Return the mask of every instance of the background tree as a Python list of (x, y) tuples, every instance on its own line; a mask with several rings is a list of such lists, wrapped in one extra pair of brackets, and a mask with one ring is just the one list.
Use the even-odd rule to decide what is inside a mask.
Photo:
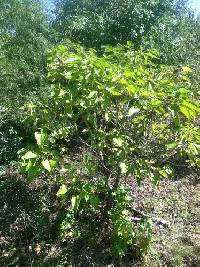
[(88, 0), (58, 0), (56, 3), (56, 13), (55, 11), (56, 18), (53, 26), (58, 33), (58, 39), (62, 40), (66, 38), (70, 38), (74, 41), (79, 41), (84, 45), (90, 47), (96, 47), (98, 48), (102, 45), (115, 45), (119, 43), (125, 43), (129, 40), (133, 41), (137, 47), (141, 42), (141, 38), (147, 34), (153, 25), (157, 24), (159, 20), (164, 14), (169, 13), (173, 10), (174, 1), (172, 0), (163, 1), (159, 0), (155, 1), (147, 1), (129, 0), (125, 1), (121, 0), (114, 1), (106, 0), (107, 1), (97, 0), (92, 1)]
[(161, 63), (165, 64), (178, 66), (183, 65), (188, 65), (192, 67), (193, 71), (193, 81), (198, 84), (199, 61), (200, 25), (199, 20), (190, 9), (188, 5), (188, 0), (148, 1), (129, 0), (125, 1), (120, 0), (114, 1), (107, 0), (105, 1), (97, 0), (93, 1), (87, 0), (57, 0), (55, 3), (55, 19), (53, 23), (53, 27), (57, 36), (57, 41), (61, 41), (68, 38), (76, 42), (80, 42), (87, 47), (94, 47), (99, 49), (103, 45), (111, 45), (122, 44), (132, 40), (137, 50), (141, 46), (145, 49), (150, 49), (155, 48), (159, 51)]
[[(200, 22), (199, 18), (195, 16), (194, 12), (189, 9), (185, 1), (180, 1), (179, 5), (177, 5), (176, 11), (172, 16), (167, 15), (162, 18), (151, 30), (146, 38), (144, 38), (142, 46), (146, 49), (156, 48), (159, 52), (161, 57), (161, 62), (164, 64), (172, 65), (176, 66), (185, 65), (192, 67), (193, 71), (193, 82), (198, 84), (199, 82), (198, 74), (199, 70), (200, 54), (199, 55), (200, 47)], [(182, 4), (180, 8), (181, 2)]]
[(46, 72), (45, 67), (47, 44), (47, 36), (48, 28), (47, 19), (44, 15), (40, 1), (34, 0), (22, 0), (24, 1), (14, 0), (9, 1), (3, 0), (0, 3), (1, 16), (0, 14), (0, 95), (3, 104), (9, 105), (18, 104), (20, 99), (26, 98), (26, 96), (39, 91), (43, 82)]
[(0, 3), (0, 96), (1, 100), (0, 109), (0, 144), (1, 148), (0, 157), (0, 164), (4, 162), (8, 159), (15, 158), (17, 149), (19, 146), (18, 132), (20, 127), (17, 117), (19, 113), (19, 108), (26, 99), (39, 94), (44, 86), (44, 82), (46, 75), (46, 56), (48, 44), (48, 27), (47, 18), (43, 11), (42, 4), (37, 0), (1, 0)]

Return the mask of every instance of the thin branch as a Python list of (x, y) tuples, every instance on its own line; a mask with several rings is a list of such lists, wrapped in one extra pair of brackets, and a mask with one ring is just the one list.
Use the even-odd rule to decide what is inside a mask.
[(100, 155), (93, 149), (91, 145), (90, 145), (86, 142), (80, 137), (81, 138), (79, 138), (81, 142), (89, 148), (97, 157), (100, 161), (103, 168), (108, 172), (110, 177), (113, 176), (111, 175), (116, 173), (114, 172), (113, 172), (108, 168), (106, 167), (104, 163), (104, 159), (102, 151), (100, 151)]
[(131, 208), (128, 209), (133, 213), (134, 213), (135, 216), (130, 218), (132, 219), (131, 220), (136, 222), (140, 221), (144, 218), (150, 217), (155, 224), (161, 225), (166, 228), (169, 228), (170, 224), (170, 222), (161, 218), (157, 217), (152, 217), (148, 215), (143, 212), (142, 212), (137, 209), (131, 207)]

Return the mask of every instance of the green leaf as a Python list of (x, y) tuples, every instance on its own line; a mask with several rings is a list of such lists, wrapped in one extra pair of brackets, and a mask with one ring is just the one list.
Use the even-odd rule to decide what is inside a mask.
[(177, 147), (177, 143), (175, 142), (168, 144), (165, 146), (169, 149), (175, 149), (173, 148)]
[(122, 146), (124, 142), (124, 140), (120, 138), (113, 138), (113, 142), (116, 146), (121, 147), (122, 147)]
[(35, 138), (37, 142), (38, 146), (42, 146), (45, 140), (46, 134), (41, 132), (42, 133), (36, 132), (35, 133)]
[(57, 163), (57, 161), (55, 160), (49, 160), (49, 161), (51, 168), (52, 168), (56, 167)]
[(119, 166), (120, 166), (121, 172), (122, 174), (126, 174), (128, 170), (128, 169), (127, 165), (123, 162), (121, 162)]
[(32, 161), (30, 160), (29, 160), (27, 166), (26, 164), (26, 169), (25, 169), (27, 173), (29, 170), (33, 165)]
[(135, 77), (135, 73), (133, 71), (127, 70), (124, 72), (124, 75), (126, 78)]
[(93, 98), (97, 97), (97, 91), (91, 91), (88, 96), (89, 100), (91, 98)]
[(60, 197), (66, 194), (67, 190), (66, 184), (65, 186), (64, 184), (62, 185), (61, 186), (58, 191), (56, 195), (59, 197)]
[(21, 158), (24, 159), (32, 159), (37, 158), (37, 154), (34, 153), (30, 151), (29, 151)]
[(28, 176), (27, 177), (29, 182), (32, 182), (34, 179), (35, 178), (41, 174), (41, 168), (40, 170), (39, 166), (31, 166), (28, 171)]
[(72, 58), (69, 57), (66, 61), (66, 63), (73, 63), (77, 61), (78, 60), (80, 59), (77, 57), (70, 57)]
[(139, 112), (141, 110), (135, 107), (131, 107), (128, 112), (128, 116), (131, 116)]
[(185, 72), (192, 72), (192, 69), (186, 66), (185, 66), (181, 68), (183, 69), (182, 70)]
[(133, 94), (137, 92), (138, 88), (136, 86), (132, 85), (128, 85), (127, 87), (127, 91), (130, 93), (134, 93)]
[(198, 152), (199, 148), (198, 145), (194, 144), (195, 143), (190, 143), (189, 145), (190, 153), (191, 151), (192, 155), (196, 156), (199, 155), (199, 150)]
[(168, 178), (170, 174), (171, 175), (173, 173), (172, 169), (169, 167), (164, 167), (163, 169), (159, 170), (159, 174), (166, 178)]
[(41, 145), (42, 143), (42, 134), (37, 132), (35, 132), (35, 138), (37, 142), (38, 145)]
[(145, 54), (151, 58), (155, 58), (158, 59), (159, 57), (157, 50), (153, 50)]
[(111, 91), (110, 89), (111, 94), (114, 96), (121, 96), (122, 94), (121, 93), (117, 91), (112, 89)]
[(151, 103), (152, 106), (156, 106), (156, 107), (161, 105), (161, 101), (159, 100), (152, 100)]
[(71, 201), (72, 210), (73, 209), (75, 209), (76, 204), (76, 200), (77, 200), (76, 196), (72, 196)]
[(43, 160), (42, 163), (43, 167), (50, 172), (51, 172), (51, 168), (49, 160)]
[(99, 197), (97, 196), (90, 196), (89, 200), (90, 202), (90, 203), (94, 209), (97, 209), (99, 205), (100, 201)]
[(182, 103), (183, 106), (185, 106), (191, 110), (195, 111), (199, 111), (200, 109), (198, 104), (193, 101), (188, 101), (184, 100)]
[(184, 114), (187, 119), (194, 118), (196, 115), (196, 111), (190, 109), (185, 106), (181, 106), (180, 109), (180, 111)]
[(105, 116), (106, 123), (107, 122), (109, 122), (109, 115), (106, 111)]
[(155, 187), (157, 187), (159, 185), (160, 179), (160, 175), (156, 174), (151, 174), (152, 182)]
[(88, 202), (89, 198), (90, 200), (90, 195), (87, 193), (85, 193), (84, 196), (85, 201)]

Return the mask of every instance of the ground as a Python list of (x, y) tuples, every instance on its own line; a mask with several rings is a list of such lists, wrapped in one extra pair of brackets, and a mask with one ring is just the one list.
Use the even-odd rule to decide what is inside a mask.
[(141, 188), (136, 187), (135, 193), (135, 206), (149, 214), (153, 218), (159, 218), (165, 222), (166, 220), (167, 225), (164, 225), (154, 222), (153, 227), (153, 238), (152, 247), (150, 252), (146, 259), (146, 263), (142, 266), (181, 266), (190, 267), (200, 266), (200, 186), (198, 174), (193, 174), (180, 178), (176, 181), (172, 180), (162, 180), (158, 189), (154, 188), (149, 182), (145, 182)]
[[(149, 181), (144, 181), (139, 188), (134, 180), (130, 180), (130, 185), (134, 199), (133, 208), (138, 210), (152, 218), (153, 222), (153, 238), (150, 251), (144, 258), (136, 261), (130, 250), (126, 257), (121, 262), (107, 263), (98, 257), (98, 263), (84, 263), (73, 266), (148, 266), (154, 267), (161, 266), (174, 267), (178, 266), (183, 267), (200, 267), (200, 181), (198, 173), (194, 172), (187, 175), (173, 179), (166, 179), (161, 181), (159, 188), (154, 188)], [(56, 238), (57, 208), (57, 203), (55, 195), (57, 189), (56, 185), (48, 180), (37, 180), (32, 185), (28, 185), (25, 179), (21, 177), (0, 175), (0, 188), (1, 192), (0, 199), (0, 245), (1, 249), (0, 266), (68, 266), (65, 245), (61, 242), (57, 242)], [(79, 248), (84, 252), (84, 248)]]

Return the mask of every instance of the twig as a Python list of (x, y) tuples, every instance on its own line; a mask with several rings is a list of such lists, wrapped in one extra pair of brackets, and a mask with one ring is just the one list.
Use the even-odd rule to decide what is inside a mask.
[(151, 217), (152, 221), (157, 224), (160, 225), (164, 226), (165, 228), (169, 228), (170, 224), (169, 221), (167, 221), (161, 218), (157, 217), (152, 217), (148, 215), (143, 212), (142, 212), (137, 209), (133, 208), (129, 208), (130, 211), (133, 212), (135, 216), (130, 218), (132, 219), (130, 220), (134, 221), (138, 221), (137, 222), (142, 220), (144, 218)]
[(100, 155), (93, 149), (91, 145), (90, 145), (81, 138), (80, 137), (80, 141), (90, 149), (98, 158), (101, 162), (102, 167), (109, 173), (110, 173), (110, 177), (112, 174), (115, 174), (115, 172), (113, 172), (108, 168), (105, 166), (104, 161), (103, 155), (102, 151), (100, 151)]

